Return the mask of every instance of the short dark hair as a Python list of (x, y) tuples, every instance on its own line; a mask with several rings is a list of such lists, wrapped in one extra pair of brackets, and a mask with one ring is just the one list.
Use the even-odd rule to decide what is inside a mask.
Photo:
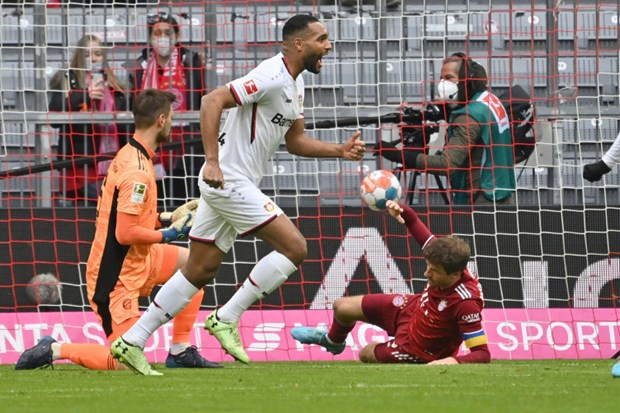
[(465, 240), (453, 235), (447, 236), (439, 237), (428, 244), (424, 249), (423, 253), (426, 260), (432, 263), (443, 267), (447, 274), (464, 271), (470, 258), (471, 250), (469, 245)]
[(167, 91), (156, 89), (144, 89), (136, 98), (133, 107), (134, 120), (136, 129), (145, 129), (154, 125), (158, 117), (162, 114), (167, 116), (170, 113), (171, 105), (176, 100), (176, 96), (172, 93)]
[(282, 31), (283, 41), (289, 40), (289, 39), (297, 34), (301, 31), (306, 29), (310, 24), (315, 22), (319, 22), (319, 19), (311, 15), (300, 14), (302, 15), (296, 15), (287, 20), (283, 27)]

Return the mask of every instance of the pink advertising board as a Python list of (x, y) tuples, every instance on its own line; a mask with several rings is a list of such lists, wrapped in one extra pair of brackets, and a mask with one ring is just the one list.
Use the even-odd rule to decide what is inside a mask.
[[(546, 359), (551, 358), (574, 359), (607, 358), (616, 352), (620, 343), (620, 309), (488, 309), (483, 312), (485, 328), (493, 359)], [(357, 360), (359, 351), (367, 344), (374, 341), (384, 341), (388, 338), (384, 331), (371, 325), (359, 323), (349, 336), (345, 352), (335, 357), (318, 347), (300, 345), (290, 337), (289, 330), (296, 326), (328, 326), (331, 322), (331, 311), (323, 310), (247, 311), (239, 324), (245, 346), (252, 361), (350, 360)], [(59, 341), (79, 343), (106, 343), (103, 332), (94, 315), (90, 312), (0, 313), (0, 364), (14, 364), (21, 352), (35, 343), (41, 336), (50, 335)], [(200, 348), (203, 355), (213, 361), (232, 361), (230, 357), (224, 354), (216, 340), (203, 329), (201, 324), (208, 312), (201, 312), (192, 333), (192, 342)], [(172, 328), (170, 323), (158, 330), (149, 341), (145, 350), (150, 362), (164, 362), (171, 339)]]

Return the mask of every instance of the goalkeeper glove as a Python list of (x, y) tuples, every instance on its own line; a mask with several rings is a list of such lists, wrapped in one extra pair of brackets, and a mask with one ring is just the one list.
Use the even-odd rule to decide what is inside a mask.
[(159, 221), (163, 227), (168, 227), (174, 222), (186, 216), (188, 213), (193, 212), (197, 209), (199, 201), (197, 198), (182, 205), (177, 208), (172, 212), (161, 212), (159, 215)]
[(600, 160), (600, 161), (585, 165), (583, 171), (583, 178), (591, 182), (595, 182), (600, 180), (603, 175), (611, 171), (611, 169), (604, 161)]
[(173, 222), (168, 228), (158, 230), (162, 233), (163, 237), (161, 242), (166, 243), (171, 242), (177, 240), (182, 240), (186, 239), (189, 233), (193, 223), (194, 217), (193, 213), (189, 212), (186, 216), (179, 219)]

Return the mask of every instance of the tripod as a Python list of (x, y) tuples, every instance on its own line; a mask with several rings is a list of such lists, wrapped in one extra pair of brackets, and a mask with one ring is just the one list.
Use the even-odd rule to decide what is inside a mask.
[[(407, 204), (411, 205), (413, 201), (413, 195), (415, 191), (416, 185), (418, 179), (422, 174), (422, 172), (415, 170), (413, 172), (413, 176), (408, 185), (408, 191), (406, 199)], [(440, 193), (446, 205), (450, 205), (450, 201), (448, 197), (442, 182), (438, 175), (433, 174), (435, 181), (437, 185), (440, 190)], [(406, 173), (403, 167), (400, 167), (400, 171), (404, 174)]]

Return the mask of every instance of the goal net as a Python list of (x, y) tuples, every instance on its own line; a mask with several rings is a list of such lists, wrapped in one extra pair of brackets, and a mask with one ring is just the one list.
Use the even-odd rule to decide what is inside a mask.
[[(342, 143), (358, 129), (371, 149), (378, 141), (391, 141), (400, 150), (416, 145), (431, 155), (445, 147), (447, 123), (424, 112), (436, 101), (443, 59), (455, 52), (464, 53), (487, 70), (489, 90), (499, 97), (518, 84), (528, 93), (535, 108), (535, 151), (526, 161), (514, 166), (516, 190), (508, 204), (473, 207), (446, 204), (446, 177), (412, 170), (369, 149), (362, 162), (305, 158), (290, 155), (283, 144), (271, 160), (260, 186), (294, 221), (308, 241), (308, 258), (283, 286), (244, 313), (240, 326), (246, 349), (253, 360), (318, 360), (332, 357), (318, 348), (297, 345), (288, 331), (298, 325), (327, 326), (331, 323), (331, 305), (338, 297), (374, 293), (419, 293), (426, 287), (421, 249), (395, 220), (365, 208), (358, 193), (361, 180), (370, 170), (385, 169), (396, 172), (404, 189), (403, 201), (411, 205), (436, 235), (457, 234), (468, 240), (473, 252), (469, 269), (479, 277), (485, 296), (484, 321), (493, 357), (512, 359), (545, 358), (607, 358), (619, 347), (620, 209), (620, 173), (617, 167), (594, 184), (582, 179), (583, 165), (599, 160), (620, 133), (619, 10), (617, 2), (445, 1), (402, 2), (325, 0), (197, 1), (0, 1), (0, 363), (14, 363), (21, 352), (45, 334), (62, 341), (105, 343), (105, 336), (87, 300), (85, 267), (93, 237), (97, 189), (110, 157), (131, 134), (133, 97), (143, 88), (159, 85), (179, 95), (172, 141), (161, 149), (157, 165), (161, 211), (198, 196), (196, 177), (204, 158), (199, 128), (200, 96), (252, 70), (259, 62), (280, 52), (282, 24), (292, 15), (311, 12), (327, 26), (333, 46), (319, 75), (305, 72), (305, 118), (308, 134), (325, 142)], [(205, 313), (225, 303), (246, 278), (255, 263), (270, 251), (270, 246), (251, 237), (239, 238), (227, 256), (214, 283), (209, 285), (191, 339), (210, 360), (230, 360), (201, 327)], [(101, 80), (113, 90), (105, 104), (79, 101), (77, 107), (67, 99), (71, 76), (84, 66), (84, 38), (100, 42), (104, 65)], [(169, 22), (180, 47), (172, 52), (179, 69), (153, 70), (153, 23)], [(339, 359), (355, 359), (364, 344), (388, 337), (380, 329), (360, 323), (349, 338), (347, 350)], [(171, 330), (167, 324), (147, 345), (149, 359), (162, 362), (169, 347)], [(142, 310), (151, 301), (141, 298)], [(38, 274), (53, 274), (33, 281)]]

